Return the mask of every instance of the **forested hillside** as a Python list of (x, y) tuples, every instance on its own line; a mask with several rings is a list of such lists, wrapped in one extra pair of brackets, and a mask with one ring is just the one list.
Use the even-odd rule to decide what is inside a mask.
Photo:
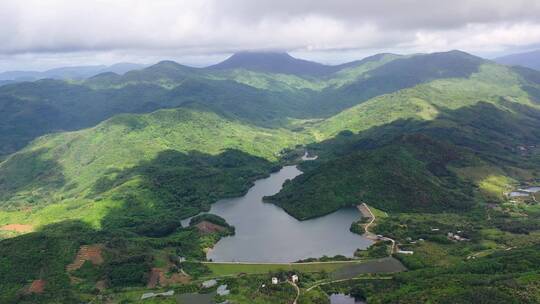
[[(374, 286), (362, 283), (338, 287), (348, 291), (358, 287), (373, 303), (422, 302), (444, 303), (443, 297), (452, 295), (464, 303), (476, 298), (472, 288), (458, 293), (457, 288), (485, 274), (496, 283), (493, 288), (480, 281), (482, 293), (503, 299), (518, 292), (497, 279), (510, 276), (524, 288), (537, 288), (527, 281), (538, 278), (537, 269), (512, 271), (499, 265), (520, 255), (532, 263), (538, 259), (533, 252), (539, 242), (538, 205), (527, 199), (512, 203), (505, 194), (521, 186), (534, 186), (539, 182), (540, 156), (540, 72), (524, 68), (503, 66), (459, 51), (412, 55), (381, 54), (335, 67), (297, 59), (282, 53), (237, 54), (220, 64), (206, 68), (192, 68), (168, 61), (122, 75), (107, 72), (82, 81), (43, 80), (0, 86), (0, 225), (18, 228), (0, 231), (0, 302), (77, 302), (93, 300), (95, 293), (145, 285), (156, 268), (177, 270), (167, 275), (178, 278), (178, 269), (188, 269), (192, 278), (208, 274), (209, 270), (197, 262), (206, 259), (205, 252), (221, 238), (235, 232), (223, 219), (208, 215), (183, 227), (179, 221), (207, 210), (219, 199), (239, 196), (247, 192), (255, 180), (270, 174), (286, 163), (296, 163), (305, 149), (319, 158), (299, 164), (304, 174), (286, 182), (280, 193), (266, 198), (299, 220), (311, 219), (364, 202), (388, 214), (377, 222), (373, 232), (394, 238), (401, 246), (415, 250), (415, 256), (396, 255), (412, 271)], [(103, 253), (102, 263), (69, 270), (82, 245)], [(450, 241), (442, 229), (462, 231), (468, 238), (467, 244)], [(43, 295), (26, 292), (32, 282), (48, 281)], [(424, 283), (437, 274), (451, 281), (439, 295), (428, 294), (440, 288), (440, 280)], [(171, 258), (187, 257), (190, 264), (169, 265)], [(469, 265), (466, 259), (485, 258)]]

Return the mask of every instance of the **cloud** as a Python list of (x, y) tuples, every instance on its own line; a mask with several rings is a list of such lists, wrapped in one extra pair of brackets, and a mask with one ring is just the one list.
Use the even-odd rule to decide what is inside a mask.
[(495, 1), (491, 0), (463, 0), (445, 1), (423, 0), (389, 0), (369, 1), (347, 0), (318, 1), (310, 0), (195, 0), (191, 1), (145, 0), (88, 0), (84, 1), (66, 0), (2, 0), (0, 4), (0, 58), (29, 58), (26, 54), (34, 54), (34, 57), (68, 54), (74, 58), (80, 54), (116, 58), (122, 57), (133, 58), (149, 56), (192, 56), (196, 54), (222, 54), (240, 50), (275, 49), (302, 52), (333, 52), (341, 50), (397, 50), (401, 52), (414, 52), (453, 49), (462, 49), (472, 52), (496, 52), (511, 48), (517, 48), (540, 44), (540, 0)]

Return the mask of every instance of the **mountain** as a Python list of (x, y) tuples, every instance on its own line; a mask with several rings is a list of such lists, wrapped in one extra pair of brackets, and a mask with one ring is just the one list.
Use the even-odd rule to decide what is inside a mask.
[[(371, 201), (374, 206), (387, 210), (430, 210), (444, 209), (455, 203), (454, 208), (463, 208), (467, 201), (472, 201), (472, 197), (461, 197), (466, 193), (472, 193), (467, 180), (458, 178), (458, 172), (470, 170), (457, 167), (480, 166), (462, 163), (464, 159), (477, 164), (482, 163), (494, 172), (507, 171), (502, 176), (507, 180), (519, 178), (509, 173), (508, 166), (526, 168), (534, 164), (520, 157), (516, 147), (534, 145), (540, 141), (540, 134), (535, 128), (540, 122), (540, 107), (533, 103), (531, 108), (522, 106), (531, 103), (529, 92), (518, 87), (538, 86), (539, 83), (521, 82), (512, 69), (487, 63), (473, 77), (441, 79), (380, 96), (348, 109), (313, 126), (315, 134), (321, 137), (337, 139), (314, 144), (312, 148), (320, 156), (318, 161), (306, 165), (305, 174), (288, 184), (281, 193), (268, 199), (283, 207), (293, 216), (303, 219), (319, 216), (360, 201)], [(482, 184), (482, 178), (471, 181), (489, 196), (489, 189)], [(444, 189), (460, 189), (454, 196)], [(311, 204), (321, 198), (324, 202), (315, 207)], [(338, 173), (346, 179), (331, 179)], [(450, 159), (436, 159), (443, 154), (447, 155)], [(426, 160), (428, 151), (435, 154)], [(384, 198), (399, 193), (399, 197)], [(342, 135), (345, 129), (350, 136)], [(432, 172), (435, 163), (438, 169)], [(386, 194), (384, 189), (392, 189)]]
[[(92, 126), (119, 113), (145, 113), (165, 108), (184, 107), (204, 107), (227, 117), (242, 120), (261, 126), (286, 126), (288, 118), (298, 119), (321, 118), (327, 117), (378, 95), (388, 93), (434, 79), (448, 77), (465, 77), (473, 72), (482, 62), (479, 58), (456, 52), (405, 57), (389, 54), (373, 56), (347, 66), (333, 74), (310, 80), (298, 76), (248, 71), (241, 69), (229, 70), (201, 69), (184, 66), (172, 61), (163, 61), (143, 69), (131, 71), (121, 75), (110, 72), (97, 75), (85, 81), (74, 83), (57, 80), (42, 80), (31, 83), (10, 84), (0, 87), (0, 111), (5, 116), (0, 126), (0, 155), (6, 155), (21, 148), (37, 136), (52, 132), (76, 130)], [(461, 66), (459, 70), (451, 67)]]
[[(536, 141), (535, 112), (509, 120), (483, 103), (517, 113), (524, 110), (515, 106), (524, 105), (536, 109), (531, 93), (539, 84), (525, 79), (513, 69), (491, 63), (465, 53), (454, 51), (387, 60), (369, 69), (351, 84), (318, 90), (281, 93), (260, 89), (234, 81), (212, 80), (198, 71), (172, 62), (164, 62), (122, 77), (142, 80), (119, 88), (92, 89), (84, 84), (70, 84), (53, 80), (6, 86), (0, 92), (5, 93), (3, 110), (9, 118), (3, 126), (4, 141), (15, 145), (24, 137), (28, 143), (34, 136), (63, 128), (78, 129), (99, 125), (82, 131), (45, 136), (3, 161), (0, 176), (7, 186), (0, 193), (7, 205), (19, 206), (21, 198), (31, 197), (25, 191), (34, 192), (32, 201), (49, 202), (56, 196), (69, 197), (68, 193), (88, 193), (97, 180), (107, 175), (105, 168), (134, 166), (139, 162), (138, 155), (155, 155), (170, 146), (163, 141), (181, 130), (184, 137), (178, 137), (174, 150), (187, 152), (191, 149), (201, 152), (214, 154), (225, 148), (237, 148), (248, 154), (275, 161), (280, 150), (294, 146), (293, 137), (300, 145), (313, 139), (326, 140), (340, 135), (344, 131), (351, 131), (381, 143), (387, 142), (395, 148), (383, 148), (373, 155), (360, 156), (372, 160), (382, 154), (418, 157), (411, 149), (397, 150), (399, 137), (406, 134), (422, 133), (435, 141), (449, 141), (459, 151), (463, 149), (476, 151), (483, 162), (500, 159), (507, 154), (506, 150), (519, 145), (528, 145)], [(349, 91), (351, 100), (356, 99), (356, 104), (334, 115), (313, 121), (309, 120), (311, 103), (319, 102), (316, 94), (332, 94), (336, 98)], [(415, 180), (432, 181), (445, 198), (451, 195), (441, 189), (458, 187), (461, 183), (449, 184), (426, 171)], [(237, 138), (234, 145), (213, 149), (214, 141), (228, 133), (236, 134), (234, 130), (240, 130), (246, 146)], [(26, 163), (35, 164), (45, 160), (44, 168), (48, 168), (45, 181), (39, 181), (40, 171), (23, 172)], [(350, 88), (373, 79), (371, 93), (376, 97), (363, 99), (358, 91)], [(267, 149), (263, 134), (279, 134), (274, 138), (283, 138), (284, 142), (272, 148), (273, 152), (261, 152)], [(152, 84), (163, 79), (178, 80), (178, 84), (170, 88)], [(153, 147), (147, 143), (152, 138), (161, 139), (152, 153), (142, 152)], [(459, 118), (482, 117), (480, 122), (462, 122)], [(135, 160), (128, 165), (120, 162), (134, 157), (128, 155), (137, 150)], [(100, 169), (94, 169), (98, 159), (109, 159), (108, 163), (102, 163)], [(408, 164), (410, 160), (396, 159), (396, 166)], [(461, 110), (476, 107), (482, 108), (472, 114)], [(61, 164), (59, 175), (53, 174), (55, 163)], [(311, 209), (321, 212), (334, 210), (338, 204), (328, 209)], [(26, 124), (40, 125), (40, 128), (24, 128)], [(382, 85), (385, 79), (393, 84), (390, 88)], [(281, 117), (283, 121), (277, 125), (270, 122)], [(70, 140), (85, 135), (86, 141)], [(492, 126), (487, 122), (494, 119), (499, 125)], [(427, 188), (424, 193), (433, 193), (435, 188)], [(294, 189), (295, 182), (283, 190)], [(287, 122), (291, 117), (296, 119), (292, 125)], [(78, 169), (80, 160), (87, 165)], [(119, 113), (151, 113), (118, 115)], [(404, 124), (410, 120), (420, 123)], [(509, 139), (505, 132), (515, 135)], [(217, 127), (220, 135), (214, 138)], [(178, 108), (174, 110), (159, 110), (165, 108)], [(405, 166), (404, 171), (414, 170)], [(99, 145), (96, 138), (104, 141)], [(124, 126), (116, 131), (117, 125)], [(247, 136), (253, 132), (259, 135)], [(359, 171), (371, 172), (365, 168)]]
[[(0, 163), (0, 227), (11, 227), (0, 233), (0, 298), (1, 303), (77, 303), (91, 301), (98, 293), (111, 302), (138, 301), (156, 279), (163, 286), (170, 279), (177, 290), (199, 291), (198, 284), (184, 284), (217, 276), (205, 262), (205, 252), (233, 230), (223, 219), (207, 215), (207, 227), (220, 226), (230, 229), (222, 233), (205, 231), (193, 226), (182, 226), (181, 220), (208, 209), (215, 200), (242, 195), (258, 180), (285, 164), (297, 164), (304, 174), (286, 182), (278, 194), (265, 198), (301, 221), (367, 202), (376, 218), (369, 231), (393, 239), (401, 250), (415, 251), (412, 255), (393, 252), (384, 241), (356, 254), (363, 257), (374, 252), (398, 259), (410, 271), (343, 283), (322, 285), (308, 292), (306, 285), (333, 277), (336, 273), (300, 272), (302, 282), (299, 303), (327, 303), (327, 293), (341, 292), (366, 297), (369, 303), (396, 302), (471, 303), (481, 296), (499, 303), (533, 303), (538, 289), (538, 241), (540, 217), (536, 197), (511, 199), (505, 194), (520, 187), (537, 185), (540, 168), (540, 72), (523, 67), (504, 66), (458, 51), (409, 55), (381, 54), (336, 67), (300, 61), (285, 54), (237, 54), (216, 67), (194, 68), (167, 61), (121, 75), (109, 71), (76, 83), (50, 79), (0, 86), (0, 140), (3, 157)], [(283, 302), (293, 302), (296, 291), (281, 289), (260, 289), (261, 282), (284, 273), (254, 274), (242, 267), (243, 274), (218, 278), (231, 287), (231, 297), (244, 296), (247, 303), (275, 303), (277, 293)], [(72, 266), (88, 255), (100, 255), (102, 263), (85, 262), (75, 271)], [(301, 163), (298, 159), (307, 150), (319, 158)], [(354, 261), (337, 272), (356, 272)], [(43, 294), (28, 292), (44, 285)], [(364, 227), (352, 222), (352, 232)]]
[(0, 80), (0, 86), (4, 85), (9, 84), (15, 83), (15, 81), (11, 80)]
[(497, 63), (508, 65), (517, 65), (537, 70), (540, 70), (540, 50), (533, 51), (522, 53), (513, 54), (500, 57), (493, 59)]
[(76, 80), (88, 78), (101, 73), (110, 72), (119, 74), (123, 74), (129, 71), (139, 69), (145, 66), (140, 64), (130, 63), (120, 63), (109, 66), (102, 65), (86, 66), (76, 66), (55, 68), (41, 72), (37, 71), (8, 71), (0, 73), (0, 80), (25, 81), (32, 81), (49, 78), (52, 79), (61, 79), (65, 80), (72, 79)]
[(261, 72), (288, 74), (303, 76), (323, 76), (335, 72), (349, 65), (337, 66), (330, 66), (310, 61), (295, 58), (286, 53), (272, 52), (241, 52), (234, 54), (224, 61), (215, 65), (208, 67), (209, 70), (220, 70), (243, 69)]
[[(276, 161), (280, 151), (286, 147), (293, 145), (293, 138), (300, 138), (289, 131), (260, 128), (225, 118), (214, 113), (201, 110), (173, 109), (154, 112), (150, 114), (125, 114), (116, 116), (90, 129), (80, 131), (47, 135), (35, 141), (25, 149), (8, 157), (0, 166), (1, 209), (17, 209), (24, 206), (43, 207), (55, 203), (55, 197), (61, 196), (67, 201), (77, 200), (91, 202), (98, 194), (102, 197), (110, 196), (111, 192), (138, 183), (138, 175), (134, 172), (127, 174), (133, 168), (146, 165), (159, 160), (163, 153), (177, 155), (176, 161), (185, 162), (186, 171), (189, 166), (190, 154), (201, 159), (192, 163), (196, 168), (203, 164), (203, 159), (242, 153), (264, 164)], [(203, 186), (204, 178), (212, 178), (213, 174), (203, 173), (193, 187)], [(174, 161), (170, 160), (167, 166), (172, 166)], [(18, 178), (9, 178), (14, 173)], [(267, 164), (266, 171), (271, 168)], [(185, 205), (179, 202), (179, 207)], [(267, 173), (263, 171), (257, 175)], [(233, 166), (235, 160), (231, 159)], [(207, 200), (211, 200), (212, 194)]]

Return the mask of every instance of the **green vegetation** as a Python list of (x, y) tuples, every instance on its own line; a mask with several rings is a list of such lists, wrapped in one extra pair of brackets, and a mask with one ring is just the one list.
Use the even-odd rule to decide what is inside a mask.
[(322, 286), (328, 292), (346, 292), (362, 298), (367, 298), (368, 303), (416, 303), (426, 301), (434, 303), (537, 303), (539, 299), (538, 284), (540, 276), (538, 270), (538, 246), (495, 253), (489, 256), (465, 262), (457, 262), (451, 266), (426, 268), (419, 270), (396, 274), (392, 280), (361, 280)]
[(198, 278), (202, 276), (210, 274), (211, 272), (210, 268), (206, 266), (206, 265), (199, 262), (187, 261), (180, 263), (180, 267), (187, 273), (194, 278)]
[[(331, 272), (351, 264), (351, 262), (345, 262), (335, 261), (337, 262), (311, 263), (301, 263), (279, 264), (259, 264), (255, 263), (251, 264), (219, 263), (212, 263), (206, 264), (215, 276), (225, 276), (234, 275), (242, 273), (249, 274), (262, 274), (274, 271), (298, 271), (307, 273), (312, 272)], [(352, 262), (353, 264), (362, 262)]]
[(369, 247), (365, 250), (358, 250), (355, 252), (355, 256), (359, 257), (376, 258), (383, 258), (389, 256), (391, 253), (391, 249), (392, 243), (389, 241), (381, 241), (376, 243), (375, 243)]
[(296, 292), (293, 286), (285, 282), (273, 286), (270, 282), (270, 275), (264, 275), (260, 276), (243, 277), (233, 280), (225, 280), (231, 291), (231, 295), (226, 298), (235, 303), (244, 304), (252, 303), (256, 304), (277, 303), (284, 303), (282, 304), (290, 303), (296, 296)]
[[(23, 223), (30, 222), (40, 224), (67, 217), (88, 221), (97, 226), (101, 225), (104, 216), (112, 211), (101, 208), (121, 208), (129, 200), (131, 207), (139, 206), (138, 215), (143, 208), (159, 209), (177, 217), (186, 217), (208, 209), (210, 204), (219, 198), (237, 196), (248, 190), (252, 181), (273, 171), (281, 148), (292, 144), (294, 137), (292, 133), (282, 130), (262, 129), (223, 119), (215, 114), (188, 110), (166, 110), (147, 115), (130, 115), (118, 116), (94, 128), (82, 131), (48, 136), (40, 139), (0, 164), (0, 195), (2, 202), (1, 223), (9, 223), (14, 219)], [(61, 202), (69, 202), (65, 210), (60, 210)], [(92, 209), (93, 217), (87, 217), (88, 208)], [(42, 217), (54, 212), (55, 218)], [(31, 212), (19, 210), (32, 206)]]
[[(388, 145), (374, 150), (362, 151), (340, 157), (333, 161), (324, 162), (314, 169), (307, 169), (305, 174), (286, 184), (280, 193), (266, 200), (273, 201), (299, 219), (305, 219), (332, 212), (340, 208), (367, 202), (379, 208), (391, 211), (401, 211), (408, 210), (427, 211), (469, 208), (472, 204), (472, 192), (446, 168), (452, 162), (461, 160), (457, 151), (453, 151), (448, 146), (423, 136), (406, 136)], [(312, 207), (313, 203), (318, 203), (317, 208)], [(427, 155), (424, 151), (431, 151)], [(319, 200), (325, 204), (318, 204)]]
[[(197, 286), (202, 279), (218, 277), (230, 287), (231, 295), (215, 299), (244, 303), (290, 303), (297, 293), (291, 284), (267, 285), (271, 276), (285, 277), (291, 271), (300, 272), (302, 291), (318, 283), (336, 279), (355, 280), (323, 285), (301, 295), (298, 303), (328, 303), (325, 293), (340, 291), (368, 299), (369, 303), (473, 303), (538, 303), (540, 210), (534, 196), (527, 200), (509, 200), (505, 193), (523, 185), (536, 185), (539, 180), (540, 73), (528, 70), (504, 67), (458, 51), (412, 56), (385, 54), (330, 69), (304, 62), (288, 68), (254, 64), (197, 70), (166, 61), (122, 76), (107, 74), (76, 83), (49, 80), (0, 86), (0, 161), (0, 225), (25, 224), (36, 231), (21, 235), (16, 231), (2, 231), (0, 245), (0, 303), (75, 303), (96, 301), (98, 293), (106, 301), (137, 301), (145, 286), (160, 273), (182, 277), (171, 286), (178, 292), (204, 292)], [(377, 220), (370, 231), (395, 239), (401, 249), (414, 251), (414, 255), (395, 255), (411, 271), (382, 278), (364, 274), (373, 271), (371, 264), (341, 261), (325, 263), (261, 264), (202, 263), (206, 250), (234, 229), (221, 218), (208, 214), (196, 216), (186, 228), (179, 221), (208, 210), (215, 200), (245, 194), (254, 181), (276, 170), (283, 163), (295, 163), (305, 149), (320, 158), (300, 164), (304, 174), (285, 184), (281, 192), (267, 199), (301, 220), (312, 218), (364, 202), (372, 206)], [(103, 262), (84, 261), (73, 270), (67, 270), (83, 245), (100, 245)], [(388, 256), (389, 244), (382, 241), (356, 255), (368, 258)], [(201, 230), (195, 225), (204, 221), (227, 228), (227, 232)], [(28, 292), (34, 281), (44, 280), (43, 294)], [(173, 299), (154, 299), (148, 303), (168, 303)], [(397, 270), (404, 269), (396, 260), (390, 259)], [(350, 228), (363, 234), (357, 222)]]

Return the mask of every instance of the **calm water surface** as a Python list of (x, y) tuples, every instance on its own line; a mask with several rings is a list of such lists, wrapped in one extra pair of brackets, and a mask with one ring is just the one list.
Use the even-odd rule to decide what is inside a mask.
[(267, 178), (256, 181), (254, 185), (245, 196), (238, 198), (221, 200), (212, 205), (210, 213), (216, 214), (226, 219), (229, 224), (236, 226), (236, 236), (222, 238), (206, 256), (214, 261), (231, 262), (291, 262), (310, 257), (333, 256), (339, 254), (351, 257), (357, 248), (365, 248), (370, 245), (371, 241), (349, 231), (351, 223), (359, 218), (360, 214), (356, 208), (343, 209), (326, 216), (311, 220), (299, 221), (290, 216), (282, 209), (272, 204), (262, 202), (262, 198), (279, 192), (284, 182), (303, 173), (294, 166), (287, 166)]
[(355, 300), (355, 298), (348, 295), (342, 294), (333, 294), (329, 296), (330, 302), (332, 304), (365, 304), (365, 302), (361, 301)]

